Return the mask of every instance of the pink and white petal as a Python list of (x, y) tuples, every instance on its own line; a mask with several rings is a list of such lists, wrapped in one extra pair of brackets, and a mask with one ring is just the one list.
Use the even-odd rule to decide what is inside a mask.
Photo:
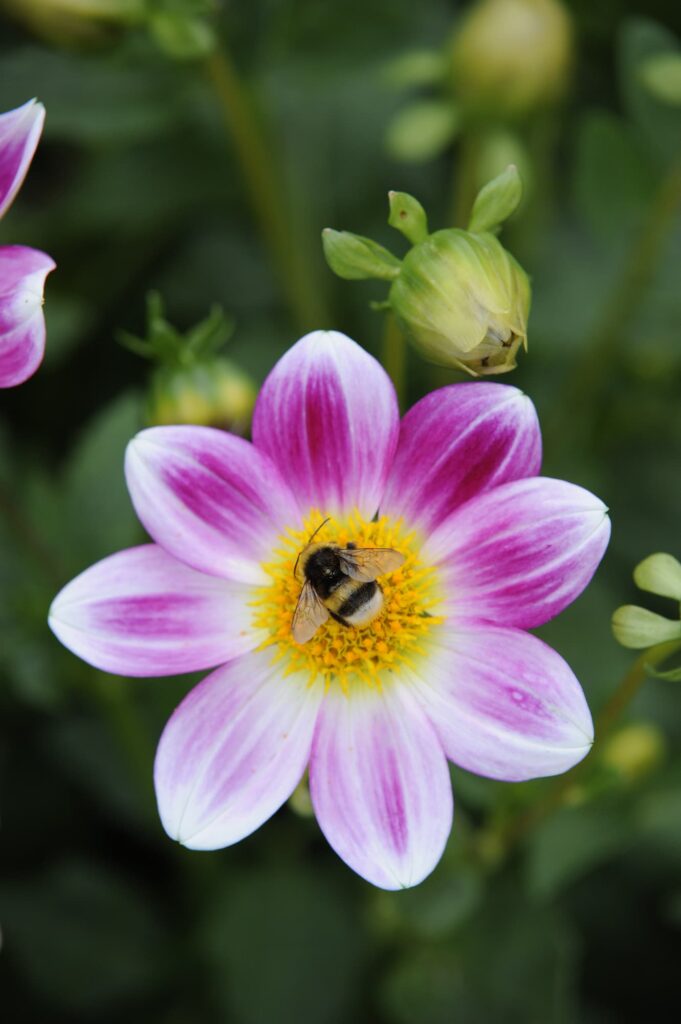
[(45, 115), (44, 106), (32, 99), (20, 107), (0, 115), (0, 218), (6, 212), (20, 188), (30, 165), (42, 131)]
[(474, 497), (504, 483), (537, 475), (541, 464), (541, 436), (536, 411), (530, 399), (515, 387), (489, 382), (453, 384), (430, 393), (409, 410), (402, 421), (398, 446), (380, 510), (420, 527), (425, 534), (431, 532), (458, 507)]
[(252, 652), (215, 671), (190, 692), (168, 721), (159, 744), (155, 766), (155, 784), (160, 815), (166, 833), (191, 849), (216, 849), (234, 844), (262, 825), (291, 794), (301, 778), (308, 761), (317, 714), (323, 694), (323, 684), (311, 685), (308, 675), (296, 674), (284, 677), (280, 665), (274, 665), (270, 652)]
[(22, 246), (2, 246), (0, 250), (0, 387), (11, 387), (22, 383), (36, 371), (43, 358), (45, 345), (45, 325), (42, 309), (44, 288), (46, 276), (55, 266), (54, 261), (43, 252)]
[(213, 667), (252, 650), (265, 638), (251, 626), (253, 590), (249, 585), (222, 580), (190, 569), (155, 545), (147, 545), (118, 552), (92, 566), (64, 587), (55, 599), (50, 610), (49, 623), (54, 633), (67, 648), (90, 664), (105, 671), (130, 676), (150, 676), (169, 675)]
[(271, 560), (274, 546), (283, 529), (300, 525), (300, 514), (293, 494), (270, 459), (244, 439), (210, 427), (169, 426), (151, 428), (140, 432), (128, 445), (125, 464), (127, 484), (138, 516), (153, 539), (179, 560), (205, 573), (249, 583), (266, 583), (269, 579), (260, 564)]
[(453, 800), (447, 762), (434, 730), (411, 693), (392, 684), (381, 690), (361, 686), (346, 694), (334, 687), (326, 695), (315, 734), (309, 771), (312, 803), (322, 832), (339, 856), (358, 874), (378, 887), (391, 890), (415, 886), (433, 871), (443, 852), (452, 826)]
[(593, 723), (583, 692), (569, 666), (555, 651), (533, 635), (519, 630), (479, 625), (454, 628), (447, 624), (431, 647), (429, 660), (413, 679), (414, 690), (436, 730), (447, 757), (457, 765), (477, 774), (507, 781), (520, 781), (563, 773), (585, 757), (593, 742)]
[(399, 423), (397, 400), (390, 379), (377, 361), (345, 335), (334, 331), (317, 331), (302, 338), (279, 360), (262, 387), (254, 412), (253, 437), (255, 445), (270, 456), (290, 483), (305, 510), (314, 507), (331, 515), (342, 515), (356, 508), (366, 518), (372, 518), (378, 507), (397, 442)]
[(450, 516), (426, 541), (422, 555), (426, 562), (438, 565), (446, 594), (445, 610), (456, 619), (467, 618), (523, 628), (539, 626), (555, 616), (579, 596), (591, 579), (606, 549), (610, 534), (610, 523), (605, 505), (589, 491), (564, 481), (545, 478), (532, 478), (503, 485), (469, 502)]

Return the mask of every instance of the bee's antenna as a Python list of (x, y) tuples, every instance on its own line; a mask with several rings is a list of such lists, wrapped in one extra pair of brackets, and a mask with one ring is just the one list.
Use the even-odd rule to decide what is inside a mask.
[[(314, 531), (308, 539), (306, 546), (310, 544), (316, 535), (323, 527), (328, 521), (329, 523), (331, 517), (328, 517), (322, 521), (322, 522)], [(302, 552), (299, 552), (294, 567), (294, 576), (296, 575), (298, 563)]]

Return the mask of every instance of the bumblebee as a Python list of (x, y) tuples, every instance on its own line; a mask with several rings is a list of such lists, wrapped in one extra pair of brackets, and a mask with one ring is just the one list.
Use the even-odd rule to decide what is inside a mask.
[(300, 644), (306, 643), (330, 616), (345, 626), (365, 626), (379, 614), (384, 604), (383, 592), (376, 581), (378, 577), (395, 571), (405, 562), (405, 556), (396, 550), (389, 548), (359, 548), (351, 542), (344, 548), (327, 544), (313, 543), (311, 539), (296, 560), (294, 575), (303, 585), (293, 617), (292, 634), (295, 641)]

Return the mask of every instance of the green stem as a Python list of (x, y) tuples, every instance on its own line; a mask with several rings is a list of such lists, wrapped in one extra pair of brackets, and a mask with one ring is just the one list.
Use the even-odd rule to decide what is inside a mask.
[(294, 239), (289, 214), (284, 203), (284, 192), (277, 175), (271, 149), (259, 124), (252, 102), (227, 49), (223, 46), (214, 50), (206, 61), (206, 71), (222, 110), (226, 127), (233, 144), (252, 209), (299, 329), (307, 330), (328, 324), (328, 319), (321, 296), (315, 288), (313, 276), (303, 262), (303, 246)]
[(575, 362), (565, 387), (565, 398), (561, 404), (571, 417), (578, 405), (592, 419), (596, 415), (601, 393), (615, 363), (621, 339), (641, 302), (657, 267), (663, 249), (675, 225), (675, 217), (681, 205), (681, 164), (676, 164), (664, 178), (651, 205), (637, 242), (631, 249), (627, 260), (582, 357)]
[(385, 320), (382, 345), (381, 360), (386, 371), (392, 380), (395, 388), (400, 409), (404, 411), (405, 397), (406, 345), (404, 335), (393, 313), (388, 310)]
[[(570, 771), (556, 778), (541, 799), (531, 807), (505, 823), (496, 831), (494, 846), (506, 856), (538, 825), (563, 805), (565, 798), (576, 782), (591, 765), (588, 758), (579, 763)], [(647, 677), (647, 668), (659, 665), (678, 649), (678, 642), (672, 642), (659, 645), (643, 652), (632, 665), (598, 715), (595, 724), (595, 735), (600, 743), (608, 735), (622, 714), (637, 694)]]
[(451, 216), (454, 226), (465, 228), (469, 221), (473, 203), (477, 192), (478, 180), (478, 167), (480, 144), (477, 136), (469, 130), (463, 135), (457, 151), (458, 157), (455, 163), (451, 207)]

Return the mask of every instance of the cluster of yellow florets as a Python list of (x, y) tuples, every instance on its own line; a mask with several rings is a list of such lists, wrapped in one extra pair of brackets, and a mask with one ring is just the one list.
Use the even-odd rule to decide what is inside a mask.
[(380, 614), (363, 628), (344, 626), (330, 617), (306, 644), (297, 644), (291, 633), (292, 619), (302, 587), (294, 575), (296, 559), (325, 518), (318, 510), (312, 510), (303, 530), (287, 530), (274, 554), (274, 559), (263, 567), (273, 581), (262, 588), (254, 603), (254, 627), (270, 634), (263, 647), (273, 647), (275, 660), (282, 662), (283, 673), (306, 672), (312, 682), (322, 675), (327, 685), (336, 682), (346, 689), (353, 681), (381, 685), (386, 673), (411, 660), (421, 652), (424, 637), (441, 619), (434, 614), (439, 598), (434, 570), (421, 564), (419, 555), (420, 545), (414, 531), (406, 531), (401, 520), (393, 521), (384, 516), (371, 523), (354, 513), (345, 520), (329, 519), (314, 536), (314, 542), (344, 547), (351, 541), (358, 547), (391, 547), (405, 555), (405, 563), (397, 570), (379, 579), (384, 596), (384, 606)]

